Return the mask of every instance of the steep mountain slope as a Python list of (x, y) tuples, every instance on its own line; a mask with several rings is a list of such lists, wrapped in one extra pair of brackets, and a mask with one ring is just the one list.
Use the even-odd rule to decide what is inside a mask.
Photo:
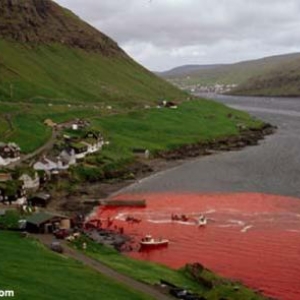
[(0, 0), (0, 101), (35, 101), (50, 100), (70, 103), (88, 101), (92, 102), (107, 101), (112, 101), (121, 105), (132, 105), (138, 102), (156, 101), (162, 98), (174, 99), (186, 97), (183, 93), (134, 62), (115, 42), (80, 19), (70, 11), (63, 8), (51, 0)]
[[(198, 85), (231, 84), (235, 84), (242, 85), (238, 93), (252, 93), (251, 90), (253, 90), (253, 94), (260, 94), (254, 92), (257, 88), (258, 85), (265, 88), (267, 87), (274, 90), (274, 94), (284, 94), (282, 89), (290, 90), (297, 93), (297, 70), (300, 66), (300, 53), (291, 54), (268, 57), (256, 60), (242, 62), (234, 64), (218, 66), (214, 68), (206, 68), (175, 76), (165, 76), (168, 80), (182, 86)], [(282, 88), (278, 89), (278, 81), (282, 82)], [(291, 85), (290, 89), (285, 85), (289, 82)], [(278, 78), (278, 74), (281, 74), (279, 80), (270, 78)], [(256, 77), (259, 81), (255, 80)], [(247, 83), (249, 79), (251, 81)]]

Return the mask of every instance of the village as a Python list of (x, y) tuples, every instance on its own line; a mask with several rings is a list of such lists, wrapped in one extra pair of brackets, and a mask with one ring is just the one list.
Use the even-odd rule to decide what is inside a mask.
[[(87, 229), (97, 229), (102, 227), (92, 222), (86, 222), (86, 218), (83, 212), (78, 210), (73, 212), (53, 209), (49, 209), (49, 204), (53, 198), (49, 186), (53, 183), (57, 183), (63, 178), (69, 178), (69, 171), (75, 166), (82, 164), (85, 158), (101, 151), (103, 147), (110, 145), (109, 141), (105, 140), (102, 133), (91, 128), (90, 122), (82, 119), (78, 119), (58, 124), (50, 119), (46, 119), (43, 124), (51, 129), (53, 142), (50, 147), (41, 147), (37, 155), (29, 154), (23, 154), (21, 148), (14, 142), (0, 143), (0, 229), (4, 226), (1, 222), (1, 218), (5, 220), (5, 215), (16, 211), (19, 216), (18, 227), (14, 226), (14, 229), (26, 231), (36, 234), (37, 233), (47, 234), (56, 232), (55, 236), (61, 238), (65, 238), (78, 229), (82, 229), (86, 225)], [(103, 243), (112, 243), (119, 247), (129, 238), (122, 235), (122, 229), (114, 230), (110, 230), (109, 219), (106, 225), (108, 231), (103, 231), (104, 238), (100, 238)], [(163, 100), (156, 105), (155, 109), (165, 108), (170, 109), (177, 109), (177, 104), (174, 102)], [(134, 155), (141, 156), (147, 160), (149, 159), (150, 153), (148, 149), (137, 150), (133, 148)], [(99, 241), (99, 235), (93, 238)], [(145, 106), (145, 110), (151, 107)]]
[[(238, 86), (237, 84), (227, 84), (221, 83), (211, 84), (195, 83), (193, 84), (184, 82), (184, 78), (183, 80), (175, 79), (168, 79), (168, 81), (175, 85), (179, 88), (183, 90), (187, 91), (192, 94), (205, 94), (209, 93), (216, 94), (224, 94), (228, 93)], [(191, 79), (189, 76), (185, 79), (189, 80)]]
[[(56, 180), (70, 168), (78, 163), (87, 156), (100, 151), (104, 145), (108, 145), (110, 143), (104, 140), (103, 135), (99, 132), (91, 129), (89, 122), (80, 119), (70, 122), (62, 124), (57, 124), (48, 119), (43, 123), (57, 133), (54, 146), (42, 152), (32, 159), (28, 160), (18, 145), (14, 143), (0, 143), (0, 217), (11, 211), (18, 211), (21, 215), (25, 212), (27, 219), (27, 229), (32, 232), (41, 233), (48, 233), (60, 228), (68, 229), (72, 226), (70, 218), (53, 212), (49, 212), (45, 210), (51, 199), (51, 195), (48, 191), (47, 187), (49, 183)], [(24, 223), (20, 222), (19, 229), (24, 229)], [(64, 134), (67, 130), (71, 135)]]

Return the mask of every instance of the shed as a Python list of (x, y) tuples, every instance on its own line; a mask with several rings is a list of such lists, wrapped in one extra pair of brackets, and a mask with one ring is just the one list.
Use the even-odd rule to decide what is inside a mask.
[(68, 220), (70, 220), (68, 217), (50, 213), (48, 212), (41, 212), (33, 214), (26, 219), (26, 229), (28, 232), (37, 233), (51, 233), (57, 229), (59, 229), (65, 226), (61, 226)]
[(45, 207), (48, 205), (51, 199), (51, 195), (47, 193), (38, 193), (36, 194), (35, 194), (31, 197), (28, 200), (28, 201), (32, 206)]
[(12, 177), (10, 173), (0, 173), (0, 182), (4, 182), (12, 180)]

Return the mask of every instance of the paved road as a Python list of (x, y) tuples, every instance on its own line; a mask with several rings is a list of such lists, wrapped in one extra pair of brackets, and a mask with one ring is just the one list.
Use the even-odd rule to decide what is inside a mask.
[(176, 168), (155, 175), (127, 188), (122, 192), (162, 192), (166, 191), (177, 192), (258, 192), (291, 196), (300, 197), (300, 99), (251, 98), (237, 97), (225, 97), (219, 96), (217, 100), (233, 107), (247, 111), (254, 116), (278, 126), (278, 131), (274, 135), (269, 136), (258, 145), (246, 148), (240, 151), (228, 152), (200, 158), (186, 163)]
[[(169, 300), (173, 299), (151, 286), (135, 280), (129, 277), (119, 273), (113, 270), (105, 265), (101, 263), (97, 260), (93, 259), (74, 249), (68, 246), (66, 241), (62, 241), (64, 248), (64, 255), (74, 259), (81, 262), (85, 265), (110, 278), (135, 290), (159, 300)], [(41, 241), (41, 242), (47, 246), (51, 244), (53, 237), (52, 235), (35, 235), (35, 237)]]
[(54, 130), (52, 130), (51, 136), (47, 142), (39, 148), (32, 152), (21, 157), (21, 159), (7, 166), (12, 169), (24, 162), (30, 159), (48, 151), (51, 150), (55, 143), (57, 136), (58, 133)]

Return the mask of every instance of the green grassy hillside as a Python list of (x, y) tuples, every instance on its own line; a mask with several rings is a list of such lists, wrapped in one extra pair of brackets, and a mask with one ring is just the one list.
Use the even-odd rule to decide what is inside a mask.
[(300, 96), (300, 57), (293, 60), (279, 65), (266, 72), (255, 77), (252, 77), (248, 80), (240, 85), (234, 90), (230, 93), (235, 94), (243, 95), (266, 96)]
[(1, 39), (0, 44), (0, 100), (7, 102), (51, 102), (63, 103), (98, 102), (114, 104), (127, 107), (133, 106), (137, 103), (143, 103), (156, 102), (163, 98), (181, 100), (186, 96), (171, 85), (160, 79), (127, 57), (122, 56), (108, 57), (96, 52), (90, 52), (80, 49), (57, 44), (45, 45), (39, 45), (32, 48), (14, 41), (9, 41)]
[[(234, 123), (228, 127), (228, 120), (223, 116), (230, 112), (224, 107), (211, 102), (201, 102), (179, 107), (178, 111), (170, 110), (155, 111), (158, 100), (167, 99), (180, 103), (188, 98), (187, 94), (161, 79), (136, 63), (109, 38), (84, 22), (69, 11), (49, 0), (25, 0), (17, 1), (3, 0), (0, 4), (3, 13), (0, 17), (0, 87), (0, 107), (1, 141), (12, 141), (19, 144), (23, 152), (28, 153), (43, 145), (50, 138), (51, 130), (42, 123), (48, 118), (60, 123), (77, 118), (91, 119), (95, 128), (105, 132), (107, 139), (114, 141), (108, 151), (114, 152), (121, 148), (132, 158), (131, 148), (136, 147), (148, 148), (153, 151), (167, 149), (188, 143), (205, 140), (210, 137), (233, 134), (237, 134)], [(152, 110), (145, 110), (145, 105), (151, 106)]]
[(12, 290), (16, 293), (14, 299), (21, 300), (36, 299), (51, 300), (63, 299), (66, 300), (80, 300), (84, 299), (91, 300), (98, 299), (109, 300), (113, 299), (124, 300), (130, 299), (134, 300), (151, 299), (109, 279), (102, 275), (84, 266), (80, 263), (57, 254), (52, 253), (35, 240), (22, 238), (16, 233), (0, 231), (0, 251), (2, 256), (0, 274), (1, 290)]
[(82, 20), (70, 11), (49, 0), (21, 0), (17, 1), (1, 0), (0, 8), (0, 101), (15, 102), (39, 102), (44, 101), (65, 103), (94, 102), (108, 102), (120, 105), (131, 106), (137, 103), (150, 102), (155, 102), (163, 98), (184, 100), (185, 95), (135, 62), (110, 38)]

